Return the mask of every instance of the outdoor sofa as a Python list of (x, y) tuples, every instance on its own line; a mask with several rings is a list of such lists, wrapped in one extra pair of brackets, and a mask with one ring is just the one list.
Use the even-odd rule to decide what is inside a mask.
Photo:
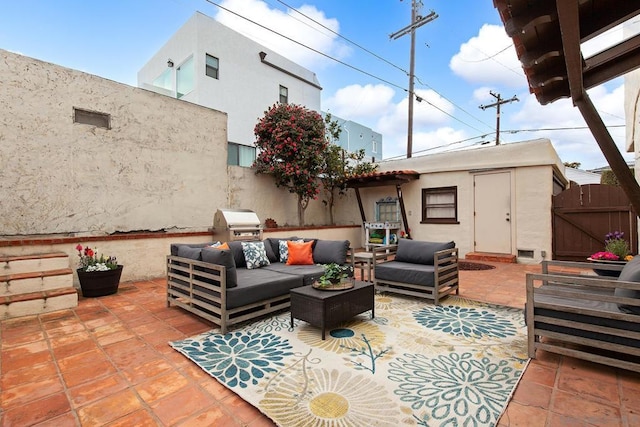
[[(170, 244), (170, 253), (167, 257), (167, 306), (175, 305), (219, 325), (222, 333), (226, 333), (229, 326), (290, 307), (289, 291), (294, 288), (311, 284), (324, 274), (324, 264), (353, 265), (353, 257), (349, 240), (321, 240), (292, 237), (286, 239), (268, 238), (261, 242), (228, 242), (229, 249), (212, 248), (212, 243), (202, 244)], [(284, 257), (281, 240), (287, 247), (287, 242), (311, 244), (313, 261), (304, 260), (305, 264), (289, 265), (283, 261)], [(259, 263), (255, 260), (253, 247), (264, 248), (264, 254), (260, 248)], [(251, 251), (247, 252), (247, 247), (252, 247)], [(249, 256), (249, 263), (245, 254)]]
[(623, 266), (598, 266), (599, 270), (621, 270), (619, 277), (596, 276), (575, 268), (592, 268), (593, 264), (582, 262), (554, 261), (543, 261), (541, 274), (528, 273), (526, 277), (526, 301), (525, 316), (528, 332), (528, 356), (535, 359), (537, 350), (543, 350), (634, 371), (640, 372), (640, 255)]
[[(442, 298), (454, 292), (459, 294), (458, 250), (455, 246), (455, 242), (439, 242), (419, 241), (408, 239), (399, 239), (398, 244), (374, 247), (373, 254), (373, 271), (375, 290), (380, 291), (387, 291), (422, 298), (432, 299), (437, 306)], [(380, 256), (385, 253), (388, 257)]]

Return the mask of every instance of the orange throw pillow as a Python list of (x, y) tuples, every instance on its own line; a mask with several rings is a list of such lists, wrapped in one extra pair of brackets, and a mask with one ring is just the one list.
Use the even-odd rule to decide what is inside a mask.
[(285, 265), (313, 265), (314, 263), (312, 252), (313, 241), (299, 243), (291, 241), (287, 241), (288, 251), (288, 259)]
[(215, 249), (224, 250), (230, 250), (230, 247), (229, 247), (227, 242), (225, 242), (220, 245), (216, 246)]

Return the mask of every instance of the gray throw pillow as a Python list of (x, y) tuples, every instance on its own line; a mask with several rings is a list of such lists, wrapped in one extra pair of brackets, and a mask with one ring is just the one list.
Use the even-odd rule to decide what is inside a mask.
[(242, 246), (242, 242), (238, 241), (232, 241), (228, 243), (228, 247), (229, 246), (232, 252), (235, 262), (236, 268), (241, 268), (246, 267), (246, 263), (244, 255), (244, 251)]
[(328, 264), (333, 263), (342, 264), (346, 264), (347, 252), (351, 243), (347, 240), (320, 240), (317, 240), (313, 251), (313, 259), (316, 264)]
[(234, 258), (231, 250), (223, 250), (212, 248), (204, 248), (201, 253), (202, 261), (213, 264), (224, 266), (226, 270), (226, 288), (232, 288), (237, 286), (237, 273)]
[(278, 262), (278, 257), (274, 251), (273, 247), (273, 243), (271, 239), (269, 238), (268, 238), (263, 241), (265, 246), (266, 253), (269, 260), (272, 263)]
[(407, 239), (399, 239), (397, 251), (395, 258), (396, 261), (418, 264), (429, 265), (433, 265), (435, 252), (446, 249), (450, 249), (455, 247), (455, 241), (445, 242), (438, 242), (418, 241)]
[[(636, 256), (624, 266), (617, 280), (621, 281), (640, 282), (640, 256)], [(618, 297), (623, 297), (636, 299), (640, 299), (640, 291), (620, 288), (615, 288), (614, 295)], [(627, 313), (636, 314), (640, 314), (640, 306), (634, 306), (618, 304), (620, 310)]]

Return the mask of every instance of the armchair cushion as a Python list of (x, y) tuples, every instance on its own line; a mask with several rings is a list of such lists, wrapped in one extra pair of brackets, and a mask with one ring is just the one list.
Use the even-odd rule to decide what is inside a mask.
[(436, 242), (418, 241), (407, 239), (399, 239), (397, 251), (395, 258), (396, 261), (416, 264), (433, 265), (435, 252), (446, 249), (451, 249), (455, 247), (455, 241), (445, 242)]
[[(636, 256), (624, 266), (617, 280), (621, 281), (640, 282), (640, 256)], [(636, 299), (640, 299), (640, 291), (630, 289), (616, 288), (614, 294), (616, 296)], [(624, 312), (634, 314), (640, 314), (640, 306), (632, 306), (619, 304), (619, 309)]]

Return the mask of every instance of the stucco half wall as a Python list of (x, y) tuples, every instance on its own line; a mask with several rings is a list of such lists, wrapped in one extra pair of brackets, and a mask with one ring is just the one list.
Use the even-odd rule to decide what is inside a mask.
[[(511, 254), (518, 256), (518, 263), (538, 263), (544, 258), (550, 259), (552, 246), (552, 231), (551, 196), (566, 187), (567, 181), (563, 174), (564, 167), (549, 139), (536, 140), (468, 150), (437, 154), (381, 163), (381, 171), (415, 170), (420, 173), (420, 178), (401, 187), (412, 237), (417, 240), (442, 241), (454, 240), (459, 248), (461, 257), (475, 250), (475, 225), (474, 214), (475, 208), (474, 175), (508, 171), (511, 181), (511, 236)], [(435, 224), (422, 222), (422, 189), (457, 186), (457, 208), (458, 222), (454, 224)], [(387, 196), (396, 197), (394, 186), (360, 189), (364, 206), (374, 206), (376, 201)]]

